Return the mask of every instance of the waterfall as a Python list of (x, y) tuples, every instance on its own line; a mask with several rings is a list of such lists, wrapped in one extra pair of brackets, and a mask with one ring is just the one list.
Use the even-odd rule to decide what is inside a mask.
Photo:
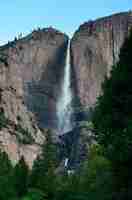
[(57, 108), (58, 126), (59, 134), (62, 134), (71, 130), (72, 129), (71, 116), (72, 110), (71, 103), (72, 99), (71, 82), (71, 77), (70, 58), (70, 42), (68, 43), (66, 59), (64, 70), (64, 76), (62, 81), (62, 85), (60, 93), (60, 96), (57, 104)]
[(64, 167), (66, 168), (68, 165), (68, 160), (70, 159), (66, 158), (65, 157)]

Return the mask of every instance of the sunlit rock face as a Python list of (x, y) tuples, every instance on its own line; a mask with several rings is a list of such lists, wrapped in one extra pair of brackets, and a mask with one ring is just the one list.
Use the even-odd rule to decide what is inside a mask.
[[(68, 38), (67, 36), (52, 28), (48, 28), (40, 30), (34, 31), (30, 34), (24, 38), (11, 42), (4, 46), (0, 47), (0, 111), (2, 110), (9, 121), (9, 124), (7, 128), (0, 131), (0, 144), (1, 148), (7, 152), (12, 160), (18, 160), (22, 154), (26, 159), (30, 166), (36, 156), (40, 151), (40, 144), (42, 144), (44, 140), (44, 136), (40, 128), (48, 127), (57, 128), (56, 108), (56, 104), (58, 97), (60, 94), (60, 80), (63, 73), (64, 68), (64, 64)], [(23, 134), (27, 135), (27, 138), (24, 138), (24, 142), (27, 144), (23, 144)], [(25, 134), (24, 130), (28, 131)], [(19, 128), (22, 127), (23, 129)]]
[[(130, 11), (125, 13), (121, 13), (86, 23), (80, 26), (78, 30), (75, 33), (71, 41), (71, 44), (68, 45), (68, 37), (60, 32), (52, 28), (48, 28), (40, 30), (34, 31), (24, 38), (11, 42), (0, 48), (0, 115), (1, 111), (9, 121), (8, 125), (0, 130), (0, 147), (7, 152), (13, 161), (18, 161), (21, 155), (23, 155), (30, 166), (32, 166), (33, 161), (40, 152), (40, 145), (44, 142), (45, 138), (42, 129), (44, 128), (44, 134), (46, 131), (45, 127), (49, 127), (55, 130), (54, 133), (62, 134), (60, 140), (67, 141), (66, 152), (70, 145), (72, 147), (67, 154), (62, 156), (64, 158), (66, 167), (70, 163), (76, 163), (74, 157), (78, 160), (85, 155), (80, 155), (84, 149), (81, 145), (85, 143), (85, 136), (83, 141), (77, 126), (72, 131), (72, 118), (74, 114), (74, 102), (78, 101), (80, 105), (91, 107), (95, 104), (97, 96), (101, 93), (101, 84), (104, 79), (104, 77), (110, 75), (111, 66), (117, 61), (121, 46), (128, 35), (130, 28), (132, 25), (132, 15)], [(65, 132), (70, 133), (65, 136)], [(82, 118), (81, 114), (78, 118)], [(71, 152), (77, 153), (73, 155)]]
[(72, 67), (73, 73), (72, 77), (74, 78), (73, 85), (77, 86), (76, 87), (76, 94), (79, 98), (83, 106), (89, 106), (89, 107), (94, 105), (96, 101), (96, 97), (100, 94), (101, 90), (101, 83), (103, 82), (105, 75), (109, 75), (112, 65), (118, 60), (118, 56), (120, 51), (120, 47), (122, 46), (123, 42), (128, 35), (129, 30), (132, 25), (132, 12), (124, 12), (126, 13), (121, 13), (106, 17), (92, 21), (87, 22), (81, 25), (74, 35), (71, 42)]

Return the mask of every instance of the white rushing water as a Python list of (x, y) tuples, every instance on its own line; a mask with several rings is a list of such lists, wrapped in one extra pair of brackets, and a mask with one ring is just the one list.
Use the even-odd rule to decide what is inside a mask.
[(69, 159), (67, 158), (65, 158), (64, 167), (67, 167), (68, 165), (68, 163)]
[(57, 108), (58, 124), (58, 129), (60, 134), (62, 134), (71, 130), (72, 129), (71, 116), (72, 110), (71, 103), (72, 99), (71, 82), (71, 76), (70, 59), (70, 41), (68, 44), (66, 59), (64, 71), (64, 76), (62, 81), (62, 85), (60, 93), (60, 96), (57, 104)]

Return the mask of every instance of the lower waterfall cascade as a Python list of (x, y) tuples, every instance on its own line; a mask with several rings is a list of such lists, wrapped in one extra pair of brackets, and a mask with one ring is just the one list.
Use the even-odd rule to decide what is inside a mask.
[(64, 68), (64, 74), (63, 78), (62, 83), (60, 94), (59, 101), (58, 99), (57, 106), (57, 112), (58, 124), (58, 128), (59, 134), (63, 134), (71, 130), (72, 128), (71, 116), (72, 112), (72, 108), (71, 104), (72, 100), (71, 80), (71, 73), (70, 56), (70, 40), (68, 43), (66, 58), (66, 60)]

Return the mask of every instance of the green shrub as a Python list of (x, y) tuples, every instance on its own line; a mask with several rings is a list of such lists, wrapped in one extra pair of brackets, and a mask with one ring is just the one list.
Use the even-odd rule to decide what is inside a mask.
[(22, 199), (25, 200), (46, 200), (45, 195), (42, 193), (43, 192), (37, 189), (29, 189), (26, 199)]
[(16, 133), (17, 131), (16, 135), (19, 142), (23, 144), (32, 144), (34, 141), (34, 139), (29, 131), (29, 130), (26, 129), (25, 131), (24, 127), (23, 129), (19, 123), (16, 127)]
[(9, 121), (5, 116), (4, 112), (1, 111), (0, 114), (0, 130), (5, 127), (7, 127), (7, 126), (9, 122)]

